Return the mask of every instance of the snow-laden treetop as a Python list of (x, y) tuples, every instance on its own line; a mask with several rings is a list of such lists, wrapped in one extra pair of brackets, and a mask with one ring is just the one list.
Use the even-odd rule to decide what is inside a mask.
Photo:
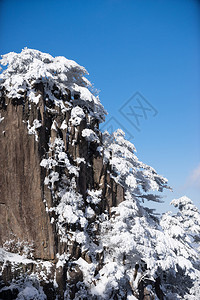
[[(8, 66), (2, 71), (1, 67), (0, 82), (0, 90), (4, 87), (7, 92), (7, 97), (21, 99), (21, 95), (25, 90), (30, 92), (36, 83), (43, 82), (49, 99), (62, 107), (58, 100), (61, 102), (64, 95), (68, 95), (70, 90), (72, 97), (76, 94), (79, 97), (80, 101), (84, 101), (89, 110), (92, 114), (95, 117), (100, 121), (104, 120), (105, 111), (97, 96), (91, 91), (92, 85), (84, 75), (89, 75), (85, 68), (79, 65), (74, 60), (69, 60), (62, 56), (53, 57), (49, 54), (40, 52), (40, 51), (32, 49), (24, 48), (21, 53), (10, 52), (10, 53), (3, 55), (0, 61), (0, 66)], [(56, 96), (56, 94), (52, 92), (55, 88), (59, 89), (61, 96), (58, 92)]]

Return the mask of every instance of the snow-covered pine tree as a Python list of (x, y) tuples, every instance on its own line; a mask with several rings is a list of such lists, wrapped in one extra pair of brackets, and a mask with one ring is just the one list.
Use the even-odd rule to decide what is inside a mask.
[(140, 199), (144, 200), (145, 199), (153, 201), (160, 202), (160, 197), (156, 194), (148, 194), (153, 191), (163, 192), (163, 188), (170, 188), (167, 184), (168, 180), (162, 176), (158, 175), (156, 171), (151, 167), (138, 160), (137, 156), (135, 155), (136, 149), (134, 145), (129, 141), (125, 139), (125, 133), (120, 129), (119, 129), (110, 135), (107, 131), (103, 133), (104, 156), (105, 162), (109, 162), (111, 166), (112, 171), (112, 175), (115, 181), (119, 183), (131, 192), (131, 194), (139, 200)]

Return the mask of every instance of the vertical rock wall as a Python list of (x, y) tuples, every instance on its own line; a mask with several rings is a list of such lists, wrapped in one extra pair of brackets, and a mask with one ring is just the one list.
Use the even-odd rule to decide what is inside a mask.
[(24, 241), (34, 245), (34, 257), (44, 259), (54, 259), (55, 255), (54, 242), (54, 231), (49, 218), (45, 210), (43, 199), (40, 162), (41, 160), (39, 148), (40, 146), (36, 140), (34, 135), (28, 135), (27, 123), (24, 117), (23, 105), (13, 105), (12, 100), (6, 99), (6, 110), (0, 112), (4, 119), (0, 124), (0, 192), (0, 220), (1, 224), (0, 229), (0, 241), (1, 247), (7, 240)]

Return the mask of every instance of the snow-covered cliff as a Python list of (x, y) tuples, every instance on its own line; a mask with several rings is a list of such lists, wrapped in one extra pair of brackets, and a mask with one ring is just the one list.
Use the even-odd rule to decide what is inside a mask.
[(139, 161), (136, 155), (134, 145), (126, 140), (123, 132), (119, 129), (111, 135), (107, 132), (101, 133), (99, 129), (99, 123), (104, 121), (105, 111), (91, 84), (85, 77), (87, 71), (76, 63), (63, 57), (54, 57), (39, 51), (25, 48), (20, 54), (10, 53), (2, 56), (1, 63), (3, 68), (0, 77), (0, 157), (1, 161), (0, 178), (1, 193), (0, 198), (0, 299), (166, 299), (198, 299), (200, 278), (199, 261), (200, 217), (198, 210), (186, 196), (171, 202), (181, 210), (175, 215), (168, 213), (160, 217), (155, 215), (153, 211), (143, 206), (143, 200), (161, 201), (157, 193), (168, 187), (166, 178), (161, 176), (151, 167)]

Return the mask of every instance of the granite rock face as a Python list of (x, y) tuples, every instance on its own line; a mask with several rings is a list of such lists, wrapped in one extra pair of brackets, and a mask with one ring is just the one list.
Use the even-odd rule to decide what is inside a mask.
[[(5, 98), (6, 110), (1, 111), (5, 117), (4, 121), (0, 123), (0, 145), (0, 156), (1, 166), (0, 173), (1, 205), (0, 215), (1, 223), (0, 242), (2, 246), (7, 240), (14, 239), (24, 241), (30, 243), (34, 243), (34, 254), (36, 258), (47, 259), (54, 259), (55, 255), (55, 251), (54, 247), (55, 243), (54, 230), (51, 224), (48, 216), (45, 211), (45, 207), (43, 203), (42, 171), (40, 166), (41, 152), (39, 143), (35, 141), (35, 137), (28, 134), (27, 125), (25, 118), (26, 111), (23, 111), (23, 105), (17, 104), (13, 105), (12, 99)], [(30, 118), (34, 118), (31, 114)], [(40, 113), (36, 111), (35, 114)]]

